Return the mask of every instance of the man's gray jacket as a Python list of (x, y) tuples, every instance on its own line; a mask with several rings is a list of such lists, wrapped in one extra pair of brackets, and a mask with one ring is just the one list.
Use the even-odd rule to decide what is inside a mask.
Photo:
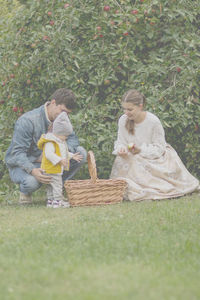
[[(28, 173), (31, 173), (32, 169), (35, 168), (34, 163), (39, 158), (41, 154), (41, 150), (38, 150), (37, 143), (42, 134), (47, 133), (50, 122), (47, 118), (45, 112), (45, 106), (43, 105), (31, 111), (27, 112), (20, 117), (17, 121), (15, 125), (13, 137), (10, 145), (6, 153), (5, 160), (6, 164), (8, 168), (19, 167), (24, 170)], [(68, 137), (67, 142), (69, 151), (75, 153), (76, 149), (79, 145), (78, 139), (74, 132)]]

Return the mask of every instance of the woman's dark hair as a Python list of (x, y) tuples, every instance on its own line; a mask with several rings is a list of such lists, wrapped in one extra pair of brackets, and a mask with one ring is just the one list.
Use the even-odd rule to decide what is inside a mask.
[[(122, 99), (122, 103), (132, 103), (133, 105), (137, 105), (139, 106), (140, 104), (145, 105), (145, 98), (143, 94), (138, 91), (134, 89), (130, 89), (123, 95)], [(126, 122), (125, 126), (128, 131), (130, 134), (134, 134), (134, 120), (131, 120), (127, 119)]]
[(50, 96), (50, 101), (55, 99), (56, 103), (56, 105), (63, 104), (69, 109), (72, 110), (76, 108), (76, 98), (72, 91), (66, 88), (61, 88), (57, 90)]

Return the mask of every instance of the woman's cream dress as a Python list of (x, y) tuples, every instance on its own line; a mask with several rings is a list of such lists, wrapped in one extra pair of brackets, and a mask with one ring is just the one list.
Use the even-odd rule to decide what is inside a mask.
[[(127, 116), (123, 115), (120, 117), (118, 125), (118, 135), (113, 154), (117, 155), (113, 165), (110, 178), (117, 179), (123, 179), (127, 181), (128, 186), (125, 199), (132, 201), (138, 201), (148, 199), (162, 199), (182, 196), (185, 194), (193, 192), (199, 188), (199, 181), (193, 176), (189, 172), (184, 165), (174, 149), (170, 145), (166, 143), (165, 138), (164, 130), (159, 119), (153, 114), (149, 112), (146, 112), (146, 116), (144, 121), (135, 125), (135, 131), (134, 135), (129, 134), (125, 126)], [(128, 157), (124, 159), (116, 154), (121, 147), (127, 149), (128, 144), (133, 143), (142, 151), (138, 154), (134, 155), (129, 152)]]

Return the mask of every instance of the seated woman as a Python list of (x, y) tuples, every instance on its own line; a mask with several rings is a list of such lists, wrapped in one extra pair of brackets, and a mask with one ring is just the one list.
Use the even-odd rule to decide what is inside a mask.
[(117, 155), (112, 168), (111, 178), (116, 179), (124, 179), (128, 184), (127, 191), (125, 197), (126, 200), (135, 201), (150, 199), (161, 199), (177, 197), (193, 192), (199, 188), (199, 181), (189, 173), (174, 149), (170, 145), (166, 143), (164, 130), (159, 119), (153, 114), (143, 109), (145, 98), (141, 93), (133, 89), (125, 93), (122, 99), (122, 106), (124, 110), (124, 114), (120, 118), (118, 124), (118, 135), (113, 154)]

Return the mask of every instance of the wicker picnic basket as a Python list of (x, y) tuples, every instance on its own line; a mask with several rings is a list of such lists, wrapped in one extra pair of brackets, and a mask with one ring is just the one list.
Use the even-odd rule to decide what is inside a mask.
[(124, 192), (127, 184), (124, 180), (112, 179), (98, 179), (97, 174), (96, 165), (94, 155), (92, 151), (89, 150), (87, 160), (88, 158), (88, 168), (91, 179), (87, 180), (69, 180), (65, 182), (65, 187), (70, 205), (73, 206), (83, 206), (100, 205), (104, 205), (118, 203), (122, 202)]

